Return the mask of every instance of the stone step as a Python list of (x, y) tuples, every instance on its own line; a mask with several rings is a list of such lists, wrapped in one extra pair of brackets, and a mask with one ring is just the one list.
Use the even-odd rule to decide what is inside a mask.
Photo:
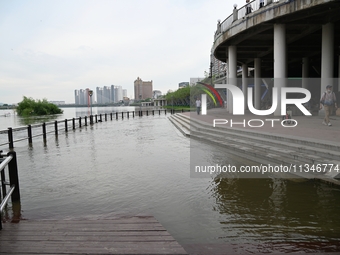
[(340, 158), (340, 148), (330, 146), (330, 148), (325, 149), (323, 144), (317, 143), (315, 142), (311, 145), (306, 144), (302, 144), (299, 139), (290, 139), (292, 138), (285, 139), (282, 136), (281, 139), (273, 139), (273, 135), (269, 134), (267, 135), (263, 134), (260, 136), (254, 136), (254, 132), (251, 133), (240, 130), (235, 131), (234, 129), (220, 128), (213, 128), (206, 123), (201, 123), (194, 120), (190, 122), (187, 116), (183, 115), (176, 116), (187, 123), (189, 123), (192, 127), (194, 126), (202, 132), (207, 133), (214, 133), (218, 134), (222, 136), (228, 136), (243, 139), (248, 141), (259, 142), (270, 146), (275, 148), (276, 147), (296, 151), (296, 153), (303, 153), (311, 156), (312, 157), (316, 156), (328, 158), (336, 160)]
[(190, 137), (190, 125), (186, 124), (188, 123), (183, 122), (177, 118), (173, 116), (175, 116), (176, 115), (172, 115), (169, 117), (168, 118), (179, 131), (185, 136)]

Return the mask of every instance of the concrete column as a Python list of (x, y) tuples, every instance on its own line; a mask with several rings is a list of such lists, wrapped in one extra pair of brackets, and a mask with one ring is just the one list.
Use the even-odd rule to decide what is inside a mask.
[(306, 57), (304, 59), (303, 57), (302, 64), (302, 88), (308, 89), (308, 85), (309, 71), (309, 59), (310, 58)]
[(321, 94), (326, 90), (326, 86), (329, 85), (333, 85), (333, 80), (334, 58), (334, 24), (332, 23), (328, 23), (322, 26), (322, 50), (321, 71)]
[(245, 105), (244, 103), (244, 109), (247, 109), (247, 96), (248, 80), (248, 66), (247, 64), (243, 64), (242, 67), (242, 89), (244, 96), (245, 100), (244, 101)]
[(277, 99), (278, 104), (277, 108), (274, 113), (275, 116), (281, 116), (281, 89), (282, 87), (286, 87), (286, 32), (285, 25), (283, 24), (274, 24), (274, 87), (278, 87), (278, 101)]
[[(228, 61), (229, 67), (228, 65), (229, 73), (229, 84), (236, 85), (237, 85), (237, 47), (235, 46), (229, 46), (228, 49)], [(227, 91), (228, 99), (228, 112), (231, 113), (233, 112), (233, 100), (231, 95), (232, 94)]]
[(259, 58), (255, 58), (254, 61), (254, 108), (260, 110), (261, 108), (261, 69), (261, 59)]

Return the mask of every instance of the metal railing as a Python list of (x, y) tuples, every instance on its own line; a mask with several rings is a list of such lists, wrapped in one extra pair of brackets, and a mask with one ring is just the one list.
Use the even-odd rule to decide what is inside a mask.
[[(10, 127), (6, 130), (0, 130), (0, 135), (6, 136), (7, 133), (7, 139), (3, 137), (0, 137), (0, 146), (8, 145), (10, 150), (14, 148), (14, 143), (17, 142), (27, 140), (29, 145), (32, 145), (33, 141), (33, 138), (42, 137), (44, 142), (46, 142), (47, 134), (53, 133), (57, 136), (61, 130), (66, 133), (70, 130), (74, 130), (83, 126), (93, 125), (95, 123), (116, 119), (116, 120), (138, 116), (141, 117), (144, 115), (148, 116), (157, 114), (160, 115), (163, 113), (167, 114), (167, 109), (159, 109), (157, 110), (143, 110), (128, 112), (119, 112), (100, 114), (92, 115), (88, 116), (62, 120), (31, 125), (15, 128)], [(168, 111), (172, 114), (176, 111), (170, 108)], [(182, 110), (176, 110), (179, 111), (184, 111)]]
[[(11, 198), (12, 203), (20, 201), (20, 192), (19, 187), (18, 170), (17, 165), (16, 152), (12, 151), (8, 152), (9, 153), (4, 153), (0, 150), (0, 162), (1, 182), (0, 201), (1, 201), (0, 208), (0, 231), (2, 228), (2, 211), (6, 206), (8, 202), (9, 198)], [(5, 170), (6, 166), (8, 168), (9, 180), (10, 181), (6, 181)], [(6, 188), (9, 186), (9, 189)], [(2, 194), (2, 200), (1, 198)]]
[[(258, 0), (253, 0), (238, 9), (234, 9), (232, 14), (227, 17), (222, 23), (218, 23), (217, 29), (215, 33), (215, 40), (221, 35), (229, 29), (234, 21), (245, 18), (248, 15), (260, 9), (273, 3), (279, 3), (281, 1), (280, 0), (262, 0), (264, 1)], [(282, 1), (287, 1), (285, 0), (281, 0), (282, 3)], [(247, 7), (249, 8), (247, 12)], [(263, 5), (261, 6), (262, 1)]]

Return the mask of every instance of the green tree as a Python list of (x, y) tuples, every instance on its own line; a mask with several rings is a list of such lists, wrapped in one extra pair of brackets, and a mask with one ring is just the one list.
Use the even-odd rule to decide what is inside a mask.
[(46, 99), (40, 100), (35, 100), (31, 98), (28, 98), (24, 96), (23, 99), (18, 105), (16, 109), (19, 116), (38, 116), (43, 115), (60, 114), (63, 112), (60, 108), (53, 104), (48, 102)]

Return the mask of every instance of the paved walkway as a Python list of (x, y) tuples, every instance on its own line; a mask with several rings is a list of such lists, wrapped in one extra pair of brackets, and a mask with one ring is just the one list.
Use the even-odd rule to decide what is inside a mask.
[[(297, 125), (294, 128), (293, 125), (286, 125), (292, 127), (283, 127), (281, 124), (281, 117), (272, 115), (266, 116), (257, 116), (247, 112), (244, 116), (233, 116), (232, 114), (228, 113), (226, 109), (218, 108), (208, 110), (207, 115), (197, 115), (196, 112), (185, 112), (184, 114), (196, 119), (210, 123), (213, 126), (214, 119), (223, 119), (229, 122), (225, 124), (218, 125), (218, 127), (224, 127), (236, 129), (244, 129), (267, 134), (272, 134), (280, 136), (292, 137), (297, 139), (310, 140), (323, 143), (328, 143), (338, 145), (340, 145), (340, 116), (331, 116), (331, 120), (332, 126), (326, 126), (322, 124), (324, 116), (293, 116), (292, 118), (297, 121)], [(263, 120), (263, 127), (251, 127), (247, 124), (250, 119), (259, 119)], [(262, 125), (261, 121), (251, 121), (249, 124), (255, 126)], [(267, 119), (280, 119), (280, 121), (274, 121), (272, 126), (272, 121), (264, 121)], [(245, 124), (235, 124), (235, 122), (242, 123), (245, 119)], [(231, 127), (231, 121), (233, 122)]]

